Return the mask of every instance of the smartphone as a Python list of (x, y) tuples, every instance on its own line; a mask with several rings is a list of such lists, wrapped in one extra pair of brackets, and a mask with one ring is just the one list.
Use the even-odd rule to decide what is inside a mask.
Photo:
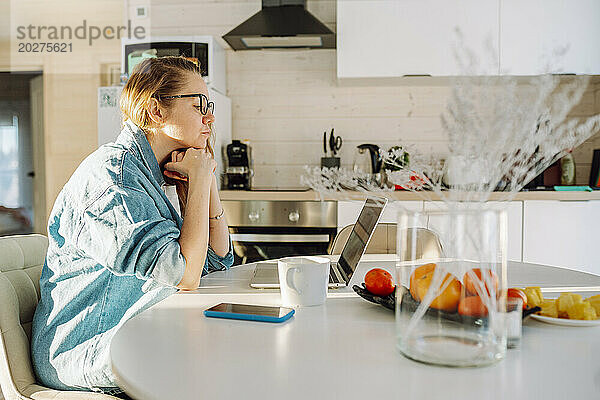
[(272, 306), (265, 306), (241, 304), (221, 303), (203, 311), (206, 317), (223, 318), (245, 320), (268, 322), (283, 322), (289, 319), (295, 313), (295, 309)]

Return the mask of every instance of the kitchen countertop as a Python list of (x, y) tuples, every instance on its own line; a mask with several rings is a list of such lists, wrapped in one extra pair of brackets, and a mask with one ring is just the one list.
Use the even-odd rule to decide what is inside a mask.
[[(305, 191), (286, 191), (283, 189), (280, 191), (241, 191), (224, 190), (220, 191), (221, 200), (276, 200), (299, 201), (340, 200), (361, 200), (365, 198), (365, 194), (358, 192), (350, 192), (340, 193), (339, 197), (337, 196), (325, 195), (322, 199), (317, 192), (311, 190)], [(520, 192), (515, 195), (512, 201), (537, 200), (580, 201), (595, 200), (600, 200), (600, 191), (588, 192), (567, 192), (545, 191), (531, 191), (529, 192)], [(394, 199), (398, 201), (410, 201), (439, 200), (438, 196), (431, 192), (423, 192), (419, 193), (407, 191), (397, 191), (393, 192), (385, 192), (386, 197)], [(490, 197), (490, 201), (501, 200), (506, 196), (506, 192), (493, 192)]]

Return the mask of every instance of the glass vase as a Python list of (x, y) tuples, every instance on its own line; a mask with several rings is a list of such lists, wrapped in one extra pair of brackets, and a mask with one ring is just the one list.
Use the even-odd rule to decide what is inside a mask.
[(504, 358), (506, 350), (506, 332), (504, 319), (506, 308), (506, 282), (507, 224), (505, 211), (485, 209), (482, 205), (468, 208), (462, 204), (446, 204), (441, 211), (400, 211), (398, 215), (397, 246), (397, 276), (399, 284), (396, 293), (396, 316), (397, 348), (406, 357), (422, 362), (441, 365), (465, 367), (488, 365)]

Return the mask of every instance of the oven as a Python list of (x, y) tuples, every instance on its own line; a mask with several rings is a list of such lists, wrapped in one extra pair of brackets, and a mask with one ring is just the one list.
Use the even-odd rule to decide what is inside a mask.
[(283, 257), (326, 254), (337, 233), (337, 201), (282, 201), (226, 200), (222, 202), (226, 214), (234, 249), (235, 265), (252, 262)]

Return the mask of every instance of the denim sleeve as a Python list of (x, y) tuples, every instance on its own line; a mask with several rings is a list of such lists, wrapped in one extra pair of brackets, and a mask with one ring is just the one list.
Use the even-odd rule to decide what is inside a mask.
[(102, 196), (87, 207), (82, 217), (82, 228), (77, 238), (78, 248), (117, 275), (134, 275), (140, 279), (147, 280), (152, 279), (163, 285), (174, 287), (180, 282), (185, 270), (185, 260), (180, 250), (179, 241), (180, 231), (175, 221), (162, 216), (154, 200), (148, 193), (135, 189), (112, 186)]
[(233, 265), (234, 259), (233, 252), (233, 248), (231, 240), (231, 237), (229, 237), (229, 250), (227, 254), (223, 257), (216, 254), (212, 248), (208, 245), (207, 255), (202, 275), (217, 271), (222, 271), (228, 269)]

